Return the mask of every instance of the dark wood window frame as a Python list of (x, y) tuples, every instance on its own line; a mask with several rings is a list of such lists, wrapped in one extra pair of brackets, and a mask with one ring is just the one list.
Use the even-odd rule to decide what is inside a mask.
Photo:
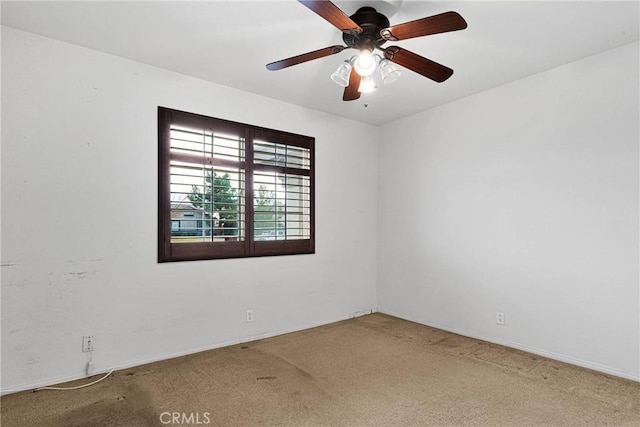
[[(162, 107), (158, 107), (158, 262), (187, 261), (198, 260), (315, 253), (314, 138), (205, 116)], [(243, 234), (242, 239), (223, 241), (203, 241), (184, 243), (172, 243), (171, 191), (171, 160), (208, 166), (212, 168), (232, 165), (243, 170), (244, 186), (242, 197), (244, 213)], [(308, 225), (305, 229), (305, 237), (285, 240), (256, 240), (254, 234), (254, 172), (273, 173), (291, 176), (301, 176), (308, 177), (309, 204)], [(171, 151), (171, 126), (199, 129), (209, 132), (228, 132), (244, 139), (244, 160), (232, 162), (223, 158), (217, 158), (213, 155), (200, 157)], [(308, 166), (305, 170), (287, 165), (254, 163), (254, 140), (266, 141), (284, 146), (304, 149), (308, 156)]]

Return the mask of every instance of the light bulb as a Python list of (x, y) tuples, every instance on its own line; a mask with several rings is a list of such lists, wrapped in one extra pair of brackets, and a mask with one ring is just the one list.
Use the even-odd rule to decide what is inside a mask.
[(375, 91), (377, 88), (373, 77), (369, 75), (369, 76), (362, 77), (358, 90), (359, 92), (363, 93), (367, 93)]
[(358, 57), (354, 63), (354, 67), (357, 73), (362, 77), (368, 76), (372, 75), (375, 70), (376, 66), (376, 61), (370, 50), (363, 50)]
[(347, 87), (349, 83), (349, 79), (352, 67), (351, 63), (348, 61), (344, 61), (338, 68), (331, 76), (331, 79), (337, 84), (343, 87)]

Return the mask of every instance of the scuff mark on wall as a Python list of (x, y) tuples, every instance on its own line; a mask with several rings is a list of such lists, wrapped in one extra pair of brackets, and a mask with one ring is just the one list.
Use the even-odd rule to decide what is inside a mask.
[(17, 262), (11, 262), (7, 261), (9, 262), (4, 262), (0, 263), (0, 266), (3, 267), (11, 267), (19, 265), (20, 264), (16, 261)]
[(76, 280), (80, 280), (95, 276), (95, 275), (99, 272), (95, 270), (93, 271), (72, 271), (64, 273), (65, 279), (66, 277), (65, 281), (68, 282)]

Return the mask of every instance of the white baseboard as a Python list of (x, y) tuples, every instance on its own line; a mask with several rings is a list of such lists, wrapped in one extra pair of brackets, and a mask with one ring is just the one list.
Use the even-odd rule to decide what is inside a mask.
[[(291, 328), (254, 335), (217, 343), (209, 346), (200, 347), (173, 353), (167, 353), (138, 359), (130, 360), (115, 364), (110, 367), (103, 367), (95, 366), (93, 370), (92, 377), (107, 373), (112, 370), (116, 371), (126, 369), (151, 363), (215, 349), (254, 341), (258, 340), (314, 328), (345, 320), (352, 318), (351, 313), (343, 317), (324, 321), (307, 324)], [(88, 377), (83, 369), (77, 373), (70, 375), (53, 377), (10, 387), (0, 390), (0, 395), (9, 394), (38, 388), (80, 379)], [(366, 311), (371, 314), (375, 310), (364, 310), (356, 312), (359, 313)]]
[(640, 373), (630, 372), (623, 371), (619, 369), (572, 357), (556, 353), (546, 350), (494, 337), (483, 336), (470, 331), (455, 328), (451, 328), (434, 323), (428, 323), (411, 318), (411, 316), (404, 316), (389, 310), (382, 310), (379, 312), (385, 314), (427, 326), (464, 336), (520, 350), (548, 358), (589, 369), (638, 382), (640, 382)]

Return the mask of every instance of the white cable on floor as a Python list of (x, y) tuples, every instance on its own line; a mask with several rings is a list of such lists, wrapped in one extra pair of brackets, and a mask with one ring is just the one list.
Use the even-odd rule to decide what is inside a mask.
[(78, 386), (72, 387), (49, 387), (49, 386), (37, 388), (33, 391), (48, 390), (73, 390), (87, 387), (95, 384), (103, 380), (109, 376), (114, 370), (113, 368), (111, 371), (110, 371), (105, 375), (101, 378), (97, 380), (90, 383)]

